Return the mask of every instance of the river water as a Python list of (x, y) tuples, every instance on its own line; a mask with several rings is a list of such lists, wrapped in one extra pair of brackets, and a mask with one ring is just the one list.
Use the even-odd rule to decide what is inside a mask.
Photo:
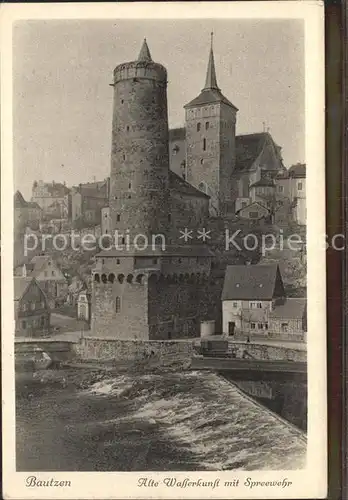
[(184, 371), (152, 374), (120, 373), (86, 385), (82, 389), (73, 383), (17, 383), (17, 406), (16, 417), (17, 439), (17, 471), (105, 471), (186, 470), (230, 470), (295, 469), (305, 466), (306, 443), (304, 434), (244, 395), (231, 383), (212, 373)]

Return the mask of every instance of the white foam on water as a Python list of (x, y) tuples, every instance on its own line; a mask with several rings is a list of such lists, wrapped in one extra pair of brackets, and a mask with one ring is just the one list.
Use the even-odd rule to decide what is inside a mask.
[(186, 372), (161, 375), (144, 375), (131, 377), (124, 375), (112, 378), (94, 384), (84, 393), (106, 396), (122, 397), (125, 391), (133, 387), (136, 391), (128, 396), (133, 408), (126, 416), (104, 421), (105, 425), (118, 425), (125, 422), (133, 423), (135, 430), (138, 422), (158, 426), (158, 432), (175, 444), (195, 455), (197, 462), (202, 468), (214, 470), (229, 469), (271, 469), (300, 468), (304, 466), (306, 444), (299, 438), (291, 427), (282, 422), (269, 412), (242, 395), (232, 384), (212, 373)]
[(121, 376), (107, 379), (92, 384), (92, 386), (85, 390), (81, 391), (81, 394), (91, 394), (103, 396), (120, 396), (126, 391), (130, 389), (133, 385), (135, 379), (125, 376)]

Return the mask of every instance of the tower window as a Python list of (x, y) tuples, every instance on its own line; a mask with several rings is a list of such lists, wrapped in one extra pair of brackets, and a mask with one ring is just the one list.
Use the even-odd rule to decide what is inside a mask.
[(124, 102), (123, 98), (121, 101), (121, 104), (125, 103)]
[(206, 151), (206, 140), (204, 137), (203, 142), (203, 151)]
[(199, 132), (201, 128), (201, 124), (199, 121), (197, 124), (197, 131)]
[(120, 218), (120, 214), (117, 214), (117, 222), (119, 222), (121, 217)]
[(116, 259), (116, 264), (120, 264), (120, 259)]
[(131, 189), (131, 181), (128, 186), (129, 189)]
[(205, 129), (208, 130), (209, 128), (209, 122), (206, 122), (205, 125)]
[(121, 242), (123, 244), (125, 244), (125, 237), (122, 237)]
[(168, 222), (171, 222), (171, 214), (168, 214)]
[(123, 154), (123, 160), (127, 159), (126, 158), (125, 154)]
[(116, 313), (119, 313), (120, 312), (121, 304), (121, 300), (119, 296), (117, 296), (115, 302), (115, 309)]
[(127, 132), (129, 132), (130, 128), (128, 125), (126, 128)]
[(202, 164), (204, 163), (204, 159), (202, 158), (200, 161), (201, 165)]

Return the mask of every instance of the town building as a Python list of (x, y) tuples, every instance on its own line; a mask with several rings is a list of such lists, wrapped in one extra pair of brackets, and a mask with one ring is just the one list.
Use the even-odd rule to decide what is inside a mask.
[(285, 291), (281, 274), (277, 264), (259, 264), (257, 265), (235, 265), (227, 266), (222, 296), (223, 333), (238, 338), (261, 338), (299, 341), (305, 339), (307, 327), (306, 320), (306, 298), (287, 298)]
[(293, 219), (300, 225), (306, 225), (306, 165), (299, 163), (292, 166), (287, 170), (278, 174), (275, 181), (276, 183), (277, 197), (278, 199), (285, 198), (289, 199), (291, 204)]
[(15, 336), (38, 337), (47, 334), (50, 328), (50, 310), (47, 298), (45, 294), (35, 279), (31, 277), (22, 277), (14, 276), (14, 296), (15, 318)]
[(102, 181), (81, 184), (72, 188), (69, 198), (69, 212), (71, 220), (73, 223), (81, 228), (83, 227), (101, 224), (101, 212), (104, 207), (108, 206), (109, 202), (109, 195), (110, 181), (108, 177)]
[(17, 190), (14, 196), (14, 231), (23, 231), (27, 226), (35, 228), (38, 228), (43, 215), (43, 212), (40, 206), (35, 202), (27, 202), (24, 198), (21, 192)]
[(37, 203), (43, 210), (44, 214), (48, 213), (49, 214), (54, 213), (54, 217), (58, 217), (62, 218), (66, 216), (68, 211), (68, 195), (70, 191), (68, 187), (64, 184), (53, 181), (50, 183), (46, 183), (41, 180), (33, 182), (32, 193), (31, 201)]
[(53, 309), (64, 303), (65, 300), (68, 293), (68, 281), (59, 267), (56, 261), (49, 255), (34, 256), (29, 263), (25, 263), (15, 269), (15, 275), (27, 278), (34, 278), (46, 295), (49, 306)]

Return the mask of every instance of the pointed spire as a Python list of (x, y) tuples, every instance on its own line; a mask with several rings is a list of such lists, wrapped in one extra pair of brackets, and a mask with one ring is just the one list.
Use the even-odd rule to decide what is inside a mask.
[(217, 81), (215, 67), (213, 49), (213, 32), (211, 32), (211, 46), (210, 50), (208, 66), (207, 71), (205, 85), (203, 89), (203, 90), (207, 90), (212, 89), (221, 90), (218, 88)]
[(151, 55), (146, 41), (146, 38), (144, 38), (143, 44), (137, 60), (140, 61), (144, 61), (148, 62), (152, 61)]

